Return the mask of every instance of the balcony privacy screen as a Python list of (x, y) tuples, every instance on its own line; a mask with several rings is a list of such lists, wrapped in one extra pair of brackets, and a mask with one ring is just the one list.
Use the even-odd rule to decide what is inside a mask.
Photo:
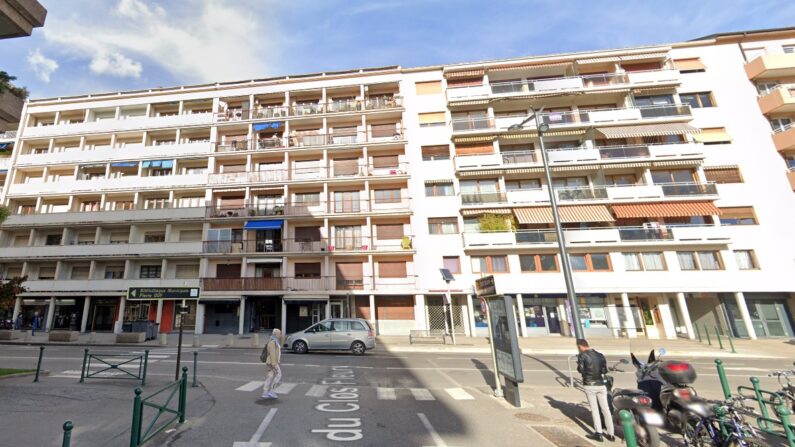
[(630, 204), (620, 204), (610, 205), (616, 217), (620, 219), (635, 218), (678, 217), (687, 217), (713, 215), (720, 215), (721, 211), (711, 202), (670, 202), (666, 203)]
[[(562, 223), (599, 222), (612, 222), (615, 220), (606, 206), (602, 205), (583, 205), (579, 206), (564, 206), (559, 208), (559, 212)], [(547, 224), (554, 223), (551, 210), (551, 207), (533, 207), (529, 208), (517, 208), (513, 210), (519, 224)]]

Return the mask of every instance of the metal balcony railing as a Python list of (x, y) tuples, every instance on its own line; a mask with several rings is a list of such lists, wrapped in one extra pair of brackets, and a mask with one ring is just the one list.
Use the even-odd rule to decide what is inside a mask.
[(592, 188), (588, 187), (570, 188), (554, 188), (557, 194), (559, 200), (586, 200), (607, 199), (608, 197), (607, 191), (605, 187), (600, 187), (596, 186)]
[(627, 145), (625, 146), (610, 146), (598, 147), (600, 158), (605, 159), (645, 158), (650, 156), (649, 145)]
[(289, 106), (260, 106), (252, 108), (231, 107), (215, 114), (217, 122), (229, 122), (259, 119), (269, 119), (290, 118), (304, 116), (309, 116), (328, 113), (338, 113), (377, 110), (403, 107), (402, 97), (397, 95), (367, 96), (364, 100), (360, 99), (330, 100), (325, 103), (320, 101), (314, 102), (305, 102)]
[(507, 196), (505, 192), (496, 192), (467, 193), (461, 192), (462, 205), (478, 205), (483, 204), (506, 203), (508, 202)]
[(232, 183), (257, 183), (278, 182), (348, 177), (371, 177), (405, 175), (408, 171), (408, 163), (400, 162), (394, 165), (377, 167), (368, 164), (337, 166), (333, 165), (328, 167), (322, 166), (303, 168), (294, 168), (290, 169), (280, 168), (248, 172), (238, 172), (210, 174), (209, 179), (210, 184)]
[(266, 204), (231, 205), (207, 206), (206, 218), (237, 218), (271, 216), (310, 216), (330, 214), (340, 214), (374, 212), (405, 212), (411, 210), (409, 198), (403, 197), (396, 200), (381, 201), (374, 199), (370, 200), (364, 199), (338, 200), (311, 202), (280, 203)]

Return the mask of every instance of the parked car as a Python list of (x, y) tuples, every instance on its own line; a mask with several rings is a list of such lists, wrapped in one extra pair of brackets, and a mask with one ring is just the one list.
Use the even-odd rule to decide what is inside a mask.
[(376, 344), (374, 331), (367, 320), (350, 318), (348, 319), (330, 319), (324, 320), (304, 330), (288, 335), (284, 343), (284, 347), (298, 354), (304, 354), (311, 350), (349, 350), (355, 355), (363, 355), (368, 350), (374, 349)]

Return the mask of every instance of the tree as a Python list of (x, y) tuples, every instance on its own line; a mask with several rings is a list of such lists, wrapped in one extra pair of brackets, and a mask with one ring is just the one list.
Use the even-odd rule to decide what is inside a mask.
[(482, 215), (479, 219), (479, 223), (480, 231), (484, 232), (501, 231), (510, 231), (515, 230), (517, 226), (511, 215), (501, 215), (489, 214), (488, 213)]
[(17, 87), (11, 82), (17, 79), (15, 76), (10, 76), (7, 72), (0, 70), (0, 94), (7, 91), (23, 100), (27, 98), (29, 94), (28, 90), (24, 87)]
[(8, 207), (0, 205), (0, 224), (1, 224), (9, 217), (10, 213), (10, 211)]
[(27, 275), (23, 277), (17, 277), (11, 278), (1, 283), (0, 284), (0, 311), (3, 315), (7, 315), (13, 312), (14, 303), (18, 295), (27, 291), (23, 284), (27, 279)]

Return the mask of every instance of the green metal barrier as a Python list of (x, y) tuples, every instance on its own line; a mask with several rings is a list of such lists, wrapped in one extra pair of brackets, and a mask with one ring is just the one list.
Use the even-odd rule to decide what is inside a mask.
[(714, 327), (717, 340), (719, 344), (720, 349), (723, 350), (724, 348), (723, 343), (721, 337), (721, 335), (717, 326)]
[(629, 411), (625, 410), (621, 410), (619, 413), (619, 418), (622, 425), (624, 434), (625, 442), (627, 447), (638, 447), (637, 438), (634, 428), (634, 419), (632, 415)]
[(715, 362), (717, 369), (718, 375), (721, 385), (725, 400), (726, 399), (731, 399), (731, 391), (723, 364), (722, 360), (716, 358)]
[(198, 387), (197, 378), (197, 360), (198, 352), (194, 350), (193, 355), (193, 369), (192, 373), (193, 377), (192, 383), (192, 387)]
[[(84, 351), (83, 364), (79, 383), (84, 383), (85, 379), (92, 378), (123, 379), (133, 379), (141, 381), (141, 386), (145, 386), (148, 364), (149, 350), (145, 350), (144, 354), (106, 353), (100, 353), (92, 354), (87, 347)], [(101, 369), (91, 372), (91, 366), (92, 360), (100, 364)], [(118, 376), (110, 373), (116, 371), (120, 372)]]
[(63, 430), (62, 447), (70, 447), (71, 441), (71, 432), (73, 428), (73, 423), (68, 419), (63, 425)]
[[(760, 416), (756, 418), (758, 427), (762, 432), (787, 439), (789, 447), (795, 447), (795, 428), (790, 424), (789, 419), (790, 412), (784, 404), (784, 400), (778, 392), (774, 392), (762, 390), (759, 385), (760, 380), (756, 377), (751, 377), (752, 387), (740, 386), (736, 389), (739, 395), (746, 398), (756, 400), (758, 404)], [(773, 411), (779, 418), (778, 420), (770, 417), (770, 410), (768, 406), (773, 409)], [(749, 391), (752, 395), (747, 394)]]
[(702, 341), (702, 337), (699, 329), (697, 324), (692, 325), (694, 326), (698, 340), (699, 343), (703, 342)]
[(731, 331), (728, 331), (728, 339), (732, 353), (736, 353), (736, 351), (733, 342), (733, 338), (731, 334)]
[[(139, 386), (135, 390), (130, 443), (130, 447), (139, 447), (163, 431), (176, 421), (183, 424), (186, 420), (187, 382), (187, 367), (182, 367), (182, 378), (156, 391), (152, 394), (144, 398), (141, 397), (142, 391)], [(143, 416), (144, 408), (154, 408), (158, 412), (144, 429)], [(154, 398), (161, 395), (166, 396), (164, 402), (159, 404), (153, 402)], [(163, 414), (171, 415), (164, 421), (158, 422)], [(174, 408), (172, 401), (177, 395), (176, 409)]]
[(711, 346), (712, 344), (710, 336), (707, 325), (705, 323), (704, 325), (704, 329), (708, 344), (709, 345)]

